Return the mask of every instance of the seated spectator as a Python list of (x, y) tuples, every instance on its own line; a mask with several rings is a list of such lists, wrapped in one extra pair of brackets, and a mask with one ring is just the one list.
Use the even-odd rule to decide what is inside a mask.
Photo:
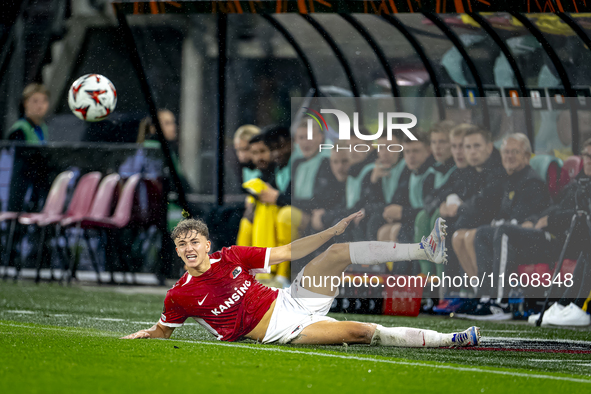
[(433, 200), (426, 203), (425, 207), (428, 213), (433, 209), (433, 205), (440, 201), (439, 208), (439, 216), (445, 218), (448, 226), (457, 219), (457, 210), (462, 201), (466, 201), (470, 198), (477, 192), (473, 178), (475, 173), (469, 165), (464, 154), (463, 145), (463, 138), (468, 130), (477, 127), (469, 124), (461, 124), (450, 130), (451, 153), (453, 157), (456, 169), (451, 175), (449, 180), (440, 190)]
[[(158, 119), (164, 136), (174, 152), (178, 155), (178, 140), (176, 118), (172, 111), (165, 109), (160, 109), (158, 112)], [(156, 134), (156, 128), (152, 122), (152, 118), (149, 116), (141, 120), (136, 141), (139, 145), (149, 141), (158, 141)]]
[[(50, 188), (50, 175), (51, 170), (48, 166), (47, 160), (40, 151), (31, 151), (24, 160), (19, 161), (14, 164), (13, 174), (20, 180), (12, 188), (10, 195), (9, 209), (16, 211), (39, 211), (43, 202)], [(8, 139), (14, 141), (22, 141), (33, 145), (45, 144), (48, 139), (48, 127), (44, 121), (49, 105), (49, 93), (44, 85), (33, 83), (26, 86), (22, 94), (21, 103), (23, 116), (13, 124), (8, 133)]]
[(337, 216), (347, 212), (347, 201), (346, 187), (350, 165), (350, 152), (345, 148), (349, 145), (342, 141), (336, 141), (334, 144), (335, 149), (331, 150), (330, 163), (331, 171), (338, 183), (339, 187), (332, 192), (336, 196), (336, 201), (333, 207), (328, 209), (322, 208), (313, 210), (311, 217), (311, 226), (314, 231), (321, 231), (333, 225), (342, 216)]
[(282, 126), (270, 126), (263, 130), (264, 141), (271, 153), (271, 158), (275, 166), (275, 171), (273, 183), (267, 183), (267, 188), (262, 191), (258, 196), (258, 200), (264, 203), (277, 205), (280, 207), (291, 205), (291, 153), (292, 149), (291, 136), (289, 128)]
[[(428, 170), (434, 163), (428, 137), (424, 132), (412, 132), (419, 140), (415, 141), (407, 138), (403, 139), (403, 154), (405, 166), (401, 171), (395, 190), (387, 204), (382, 210), (371, 214), (368, 225), (368, 231), (375, 231), (379, 241), (410, 242), (414, 239), (414, 221), (423, 206), (423, 196), (431, 191), (424, 187), (425, 178), (428, 174)], [(408, 267), (403, 267), (401, 271), (408, 270)]]
[[(475, 241), (477, 245), (477, 265), (469, 268), (474, 274), (480, 274), (485, 270), (494, 274), (496, 279), (503, 273), (506, 279), (510, 273), (517, 271), (518, 264), (549, 264), (556, 262), (569, 232), (572, 219), (579, 209), (591, 210), (591, 146), (591, 138), (583, 143), (582, 152), (584, 163), (583, 171), (560, 194), (559, 202), (549, 207), (541, 213), (537, 212), (529, 216), (525, 221), (521, 220), (521, 226), (505, 222), (489, 233), (487, 238), (480, 236), (478, 231)], [(591, 276), (587, 270), (585, 275), (583, 260), (586, 254), (581, 252), (587, 250), (591, 242), (587, 225), (574, 227), (565, 258), (578, 259), (573, 278), (573, 285), (566, 288), (561, 300), (569, 301), (575, 299), (568, 309), (559, 304), (560, 314), (557, 319), (577, 325), (590, 325), (589, 315), (581, 311), (591, 288)], [(496, 300), (481, 303), (480, 307), (466, 317), (483, 320), (496, 320), (500, 316), (506, 318), (508, 312), (501, 303), (506, 296), (505, 286), (497, 286), (491, 297), (496, 296)], [(535, 195), (541, 191), (534, 189), (527, 189), (527, 195), (534, 203), (541, 198)], [(548, 284), (549, 279), (541, 283)], [(501, 313), (494, 314), (495, 309)]]
[[(488, 209), (497, 211), (492, 225), (486, 225), (467, 231), (465, 240), (472, 238), (472, 243), (465, 242), (461, 245), (464, 249), (455, 248), (459, 243), (454, 244), (455, 251), (464, 271), (470, 276), (474, 276), (484, 272), (491, 272), (492, 266), (489, 262), (493, 251), (492, 240), (497, 227), (503, 223), (512, 223), (516, 225), (524, 222), (530, 216), (540, 213), (549, 206), (550, 200), (549, 194), (545, 183), (531, 167), (529, 163), (531, 155), (531, 146), (525, 134), (510, 134), (503, 139), (501, 153), (503, 166), (508, 176), (500, 185), (493, 185), (484, 189), (484, 193), (487, 197), (486, 204)], [(479, 308), (477, 313), (480, 317), (484, 313), (488, 315), (493, 315), (489, 303)], [(485, 295), (490, 296), (490, 290), (483, 289)], [(511, 318), (511, 313), (506, 313), (504, 317)], [(497, 315), (498, 319), (502, 315)]]
[(10, 129), (8, 133), (8, 140), (23, 141), (34, 144), (38, 144), (47, 142), (48, 136), (48, 128), (44, 121), (46, 115), (49, 107), (49, 92), (45, 86), (37, 83), (33, 83), (26, 86), (22, 94), (22, 99), (21, 103), (23, 108), (24, 116), (15, 123)]
[(253, 125), (247, 124), (238, 128), (235, 133), (233, 139), (233, 144), (240, 167), (242, 183), (252, 179), (262, 176), (260, 172), (253, 163), (251, 158), (249, 141), (253, 137), (260, 134), (260, 128)]
[[(430, 190), (432, 191), (423, 195), (423, 208), (416, 217), (415, 222), (415, 242), (420, 242), (423, 236), (428, 236), (436, 220), (439, 216), (439, 210), (438, 208), (441, 204), (451, 192), (447, 185), (452, 175), (457, 169), (451, 150), (450, 132), (456, 124), (451, 121), (443, 121), (434, 125), (430, 132), (430, 144), (432, 153), (436, 163), (429, 169), (429, 173), (424, 182), (424, 190)], [(424, 275), (437, 273), (440, 277), (443, 266), (436, 265), (426, 260), (420, 261), (421, 271)]]
[[(247, 198), (245, 205), (245, 211), (243, 217), (240, 222), (236, 244), (241, 246), (275, 247), (275, 236), (269, 232), (253, 231), (253, 224), (255, 217), (255, 197), (264, 188), (266, 183), (273, 182), (275, 173), (275, 166), (271, 159), (271, 152), (262, 134), (258, 134), (251, 138), (249, 142), (249, 154), (255, 169), (258, 171), (258, 176), (248, 180), (243, 183), (243, 187), (252, 195)], [(257, 186), (257, 190), (253, 190), (252, 187), (247, 187), (254, 181), (258, 181), (261, 185)], [(258, 220), (262, 220), (267, 215), (259, 215)]]
[(452, 220), (448, 226), (448, 234), (453, 234), (451, 238), (453, 249), (448, 247), (449, 254), (448, 259), (448, 271), (454, 274), (461, 273), (461, 271), (454, 272), (459, 266), (457, 252), (461, 252), (464, 259), (466, 249), (465, 244), (473, 244), (475, 232), (468, 230), (490, 223), (498, 211), (487, 204), (491, 201), (500, 201), (502, 190), (500, 186), (507, 176), (507, 172), (502, 165), (500, 154), (492, 143), (490, 133), (474, 125), (466, 131), (463, 141), (464, 154), (470, 167), (470, 180), (473, 188), (472, 195), (467, 201), (456, 200), (459, 205), (456, 212), (456, 221)]
[(333, 174), (330, 167), (330, 160), (326, 155), (320, 154), (320, 144), (324, 143), (324, 132), (315, 123), (313, 126), (312, 139), (308, 139), (307, 122), (302, 122), (296, 130), (295, 139), (302, 153), (302, 157), (295, 160), (292, 166), (292, 178), (293, 186), (291, 218), (293, 231), (298, 231), (298, 236), (309, 227), (312, 211), (316, 209), (330, 209), (338, 204), (338, 198), (332, 191), (339, 183)]

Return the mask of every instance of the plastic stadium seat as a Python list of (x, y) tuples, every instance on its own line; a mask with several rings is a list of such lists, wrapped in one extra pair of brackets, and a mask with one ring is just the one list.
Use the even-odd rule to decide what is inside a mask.
[(83, 216), (87, 214), (91, 206), (93, 199), (102, 176), (101, 172), (90, 172), (81, 177), (76, 187), (66, 213), (62, 215), (57, 215), (39, 220), (37, 224), (43, 226), (60, 222), (67, 218), (74, 218)]
[[(96, 216), (84, 218), (78, 225), (84, 229), (98, 229), (102, 234), (106, 232), (108, 241), (112, 242), (113, 238), (109, 235), (111, 230), (115, 230), (122, 229), (131, 223), (132, 213), (136, 193), (136, 189), (141, 178), (141, 174), (135, 174), (127, 179), (119, 196), (116, 208), (114, 214), (109, 217), (105, 216), (101, 217)], [(94, 268), (97, 273), (97, 281), (101, 283), (97, 257), (95, 252), (92, 246), (87, 232), (84, 232), (86, 242), (92, 263)], [(110, 211), (110, 204), (100, 202), (101, 206), (92, 207), (102, 211), (100, 213), (105, 213), (108, 207)], [(70, 278), (74, 276), (75, 268), (76, 264), (74, 264)], [(113, 283), (113, 272), (111, 272), (111, 280)], [(121, 256), (121, 250), (116, 251)]]
[(572, 156), (564, 160), (561, 172), (559, 184), (561, 190), (573, 179), (579, 174), (583, 167), (583, 162), (580, 156)]
[[(36, 222), (37, 226), (41, 227), (41, 240), (38, 245), (36, 264), (37, 268), (37, 282), (40, 278), (40, 272), (42, 265), (43, 257), (42, 253), (45, 246), (45, 242), (46, 227), (50, 225), (59, 223), (65, 217), (70, 217), (81, 214), (85, 214), (90, 207), (94, 194), (102, 176), (101, 172), (92, 172), (82, 176), (77, 185), (73, 194), (71, 201), (65, 214), (51, 212), (44, 216), (38, 217)], [(59, 225), (55, 230), (55, 235), (59, 237)], [(50, 264), (51, 262), (51, 253), (50, 255)]]
[(128, 178), (119, 197), (118, 203), (114, 213), (111, 217), (97, 218), (85, 218), (82, 222), (82, 227), (88, 228), (89, 227), (112, 228), (123, 228), (130, 222), (133, 205), (135, 190), (141, 177), (141, 174), (135, 174)]
[[(76, 212), (72, 212), (72, 215), (64, 217), (61, 221), (61, 225), (63, 228), (76, 226), (77, 229), (74, 247), (77, 252), (80, 233), (80, 229), (83, 221), (88, 220), (102, 220), (110, 215), (113, 198), (120, 179), (120, 175), (115, 173), (104, 177), (95, 193), (89, 199), (93, 204), (85, 214), (81, 214), (82, 210)], [(78, 255), (76, 251), (75, 259), (73, 264), (69, 264), (67, 269), (70, 273), (68, 279), (68, 283), (74, 275), (78, 262)], [(100, 275), (96, 262), (92, 260), (97, 275)]]
[[(7, 275), (7, 267), (13, 252), (13, 242), (17, 219), (21, 224), (28, 225), (37, 223), (38, 220), (61, 213), (66, 199), (68, 186), (74, 175), (74, 171), (64, 171), (55, 178), (50, 189), (42, 211), (38, 213), (3, 212), (0, 216), (0, 220), (12, 220), (6, 248), (6, 252), (4, 255), (5, 278)], [(20, 270), (20, 264), (17, 268), (15, 279), (18, 278)]]
[(51, 187), (42, 211), (39, 213), (29, 213), (21, 214), (18, 219), (19, 223), (26, 225), (37, 224), (39, 221), (46, 220), (51, 217), (54, 217), (62, 214), (67, 194), (68, 185), (74, 176), (74, 172), (70, 171), (66, 171), (59, 174), (55, 179)]
[(552, 198), (556, 196), (560, 190), (559, 185), (559, 176), (563, 164), (562, 160), (550, 155), (537, 155), (531, 158), (530, 163), (531, 166), (536, 172), (545, 182), (548, 187), (549, 192)]
[(110, 174), (103, 178), (95, 194), (91, 200), (92, 204), (89, 210), (83, 215), (75, 214), (77, 215), (68, 216), (62, 219), (61, 225), (65, 227), (79, 224), (83, 221), (96, 219), (100, 220), (109, 216), (111, 210), (112, 200), (119, 182), (120, 178), (119, 174)]

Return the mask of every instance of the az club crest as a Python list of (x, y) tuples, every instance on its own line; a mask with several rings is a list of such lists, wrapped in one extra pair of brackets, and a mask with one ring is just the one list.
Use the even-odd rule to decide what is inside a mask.
[(242, 268), (240, 267), (236, 267), (232, 272), (232, 278), (234, 279), (242, 272)]

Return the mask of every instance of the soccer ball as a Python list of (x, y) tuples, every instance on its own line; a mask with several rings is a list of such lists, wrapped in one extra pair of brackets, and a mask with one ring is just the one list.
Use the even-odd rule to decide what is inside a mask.
[(71, 85), (68, 95), (68, 103), (71, 110), (79, 119), (90, 122), (95, 122), (102, 121), (112, 113), (115, 109), (117, 101), (117, 93), (115, 88), (111, 81), (102, 75), (96, 74), (88, 74), (79, 78)]

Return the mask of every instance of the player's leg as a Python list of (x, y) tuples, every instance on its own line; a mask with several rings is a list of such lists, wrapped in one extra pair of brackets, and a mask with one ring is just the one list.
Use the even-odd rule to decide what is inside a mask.
[(452, 246), (460, 264), (464, 271), (470, 275), (470, 272), (473, 272), (471, 262), (467, 254), (465, 244), (466, 234), (468, 230), (464, 229), (460, 229), (455, 231), (452, 237)]
[(377, 240), (380, 241), (390, 241), (390, 233), (393, 226), (393, 224), (386, 224), (382, 226), (381, 226), (377, 234)]
[(478, 230), (479, 229), (471, 229), (466, 232), (464, 246), (465, 246), (466, 254), (470, 260), (472, 264), (476, 265), (477, 260), (475, 248), (475, 237)]
[(446, 334), (430, 330), (402, 327), (385, 327), (376, 324), (347, 321), (319, 321), (304, 328), (299, 336), (290, 343), (299, 344), (329, 345), (346, 343), (351, 344), (368, 344), (385, 346), (408, 347), (435, 347), (458, 346), (477, 346), (480, 342), (480, 333), (478, 327), (472, 327), (463, 332)]
[(374, 265), (388, 262), (407, 261), (425, 259), (440, 264), (446, 262), (445, 235), (445, 221), (441, 218), (436, 221), (435, 227), (430, 235), (419, 243), (413, 244), (401, 244), (390, 242), (369, 241), (365, 242), (357, 242), (346, 244), (334, 244), (306, 265), (299, 285), (315, 293), (333, 297), (338, 286), (334, 281), (336, 277), (340, 277), (349, 264)]

